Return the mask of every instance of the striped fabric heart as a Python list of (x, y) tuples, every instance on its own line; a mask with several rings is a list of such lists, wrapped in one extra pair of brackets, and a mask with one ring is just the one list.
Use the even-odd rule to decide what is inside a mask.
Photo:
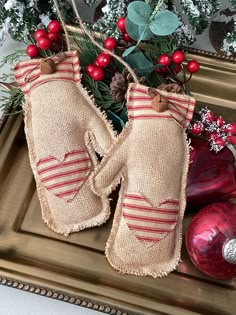
[(41, 182), (48, 191), (53, 194), (57, 197), (61, 198), (68, 202), (72, 201), (75, 196), (80, 189), (84, 182), (88, 176), (91, 169), (91, 161), (89, 156), (85, 149), (81, 147), (81, 149), (76, 150), (66, 153), (63, 161), (59, 161), (54, 157), (50, 156), (40, 159), (37, 163), (37, 171)]
[(123, 217), (128, 227), (134, 234), (136, 238), (140, 241), (149, 243), (155, 243), (159, 241), (163, 238), (174, 229), (178, 219), (179, 203), (177, 200), (166, 200), (160, 203), (157, 207), (153, 207), (145, 197), (138, 193), (130, 193), (125, 195), (123, 206)]

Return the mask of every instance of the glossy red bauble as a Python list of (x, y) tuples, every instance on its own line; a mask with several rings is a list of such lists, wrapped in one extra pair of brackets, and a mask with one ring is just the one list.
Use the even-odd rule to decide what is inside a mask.
[(100, 67), (99, 63), (98, 62), (97, 58), (95, 59), (93, 64), (95, 65), (93, 66)]
[(58, 42), (60, 38), (60, 35), (56, 33), (52, 33), (50, 32), (47, 34), (49, 39), (50, 39), (51, 42)]
[(216, 138), (214, 141), (215, 144), (221, 147), (224, 147), (226, 143), (225, 140), (219, 137), (220, 138)]
[(26, 49), (26, 52), (29, 57), (33, 58), (37, 56), (38, 56), (39, 53), (38, 50), (37, 46), (32, 44), (33, 45), (28, 45)]
[(61, 27), (60, 23), (56, 20), (52, 20), (48, 25), (48, 27), (47, 27), (49, 31), (49, 32), (54, 33), (59, 33), (61, 29)]
[(38, 39), (42, 37), (47, 37), (47, 32), (46, 31), (42, 29), (39, 29), (34, 32), (34, 37), (36, 41), (40, 40)]
[(126, 32), (126, 28), (125, 24), (126, 22), (125, 17), (122, 17), (118, 19), (117, 22), (117, 26), (122, 33)]
[(200, 67), (199, 62), (195, 60), (192, 60), (188, 62), (187, 67), (188, 72), (192, 73), (192, 74), (197, 72), (198, 71)]
[(104, 70), (100, 67), (96, 67), (96, 65), (90, 75), (95, 81), (101, 81), (105, 78), (105, 74)]
[(200, 122), (197, 122), (193, 123), (191, 130), (192, 134), (195, 135), (200, 135), (204, 129), (204, 127), (202, 123)]
[(204, 208), (199, 212), (198, 212), (189, 225), (186, 235), (186, 245), (188, 253), (192, 261), (198, 269), (209, 276), (221, 279), (230, 279), (236, 276), (236, 205), (229, 202), (218, 202), (210, 205)]
[(86, 66), (85, 71), (90, 77), (91, 75), (91, 74), (95, 68), (95, 66), (91, 64), (90, 64)]
[(158, 64), (161, 64), (165, 66), (169, 66), (171, 62), (171, 60), (172, 60), (170, 56), (166, 54), (162, 54), (158, 59)]
[(210, 132), (207, 136), (207, 137), (209, 141), (214, 141), (218, 136), (216, 132)]
[(233, 145), (236, 145), (236, 136), (228, 136), (227, 139), (228, 142)]
[(174, 63), (179, 64), (183, 62), (185, 58), (185, 54), (181, 51), (177, 51), (172, 54), (172, 59)]
[(43, 49), (41, 50), (46, 50), (50, 48), (51, 46), (51, 42), (49, 38), (45, 37), (41, 37), (41, 39), (40, 37), (37, 43), (39, 48)]
[(117, 46), (117, 42), (115, 38), (109, 37), (111, 38), (107, 38), (104, 42), (104, 47), (109, 50), (112, 50), (116, 48)]
[(125, 32), (125, 33), (122, 34), (122, 37), (124, 41), (129, 42), (133, 39), (129, 36), (129, 34)]
[(107, 54), (103, 53), (99, 55), (98, 56), (96, 59), (97, 62), (100, 67), (106, 67), (110, 64), (111, 60), (111, 57)]

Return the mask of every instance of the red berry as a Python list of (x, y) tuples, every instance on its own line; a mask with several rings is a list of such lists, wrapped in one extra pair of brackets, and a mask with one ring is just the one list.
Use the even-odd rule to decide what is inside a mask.
[(126, 23), (125, 19), (126, 21), (125, 17), (122, 17), (118, 19), (117, 22), (117, 26), (122, 33), (125, 33), (126, 32), (126, 28), (125, 23)]
[(184, 61), (185, 55), (182, 51), (177, 51), (172, 54), (172, 59), (174, 63), (179, 64), (180, 64)]
[(210, 132), (208, 135), (208, 140), (211, 141), (215, 141), (215, 140), (218, 136), (216, 132)]
[(99, 63), (98, 62), (97, 58), (95, 59), (93, 64), (95, 65), (93, 66), (100, 67)]
[(177, 75), (182, 69), (181, 64), (178, 64), (175, 68), (175, 70), (174, 70)]
[(109, 50), (112, 50), (116, 48), (117, 47), (117, 43), (116, 39), (115, 39), (111, 37), (109, 38), (107, 38), (104, 42), (104, 47)]
[(60, 23), (56, 20), (52, 20), (48, 25), (48, 27), (47, 27), (49, 31), (49, 32), (54, 33), (59, 33), (61, 29), (61, 27)]
[(39, 29), (34, 32), (34, 37), (36, 41), (40, 40), (38, 39), (42, 37), (47, 37), (47, 32), (46, 31), (42, 29)]
[(200, 66), (198, 61), (194, 60), (192, 60), (188, 62), (187, 67), (187, 71), (191, 73), (195, 73), (199, 70)]
[(215, 117), (214, 121), (215, 121), (218, 127), (222, 127), (223, 126), (225, 122), (222, 116), (217, 116), (219, 117)]
[(163, 67), (156, 68), (155, 71), (159, 74), (163, 74), (167, 72), (167, 67), (163, 66)]
[(200, 135), (202, 132), (204, 128), (202, 123), (200, 122), (195, 122), (192, 126), (192, 127), (191, 131), (193, 135)]
[(236, 136), (228, 136), (227, 139), (228, 142), (234, 145), (236, 145)]
[(105, 74), (104, 70), (100, 67), (96, 67), (96, 65), (94, 69), (91, 73), (91, 77), (96, 81), (100, 81), (104, 79), (105, 78)]
[(95, 66), (91, 64), (90, 64), (86, 66), (85, 71), (90, 77), (91, 75), (91, 74), (95, 68)]
[(41, 50), (46, 50), (50, 48), (51, 46), (51, 42), (49, 38), (45, 37), (41, 37), (40, 39), (39, 37), (38, 44), (37, 42), (39, 48), (43, 49)]
[(59, 41), (60, 37), (60, 35), (58, 34), (49, 32), (48, 34), (48, 38), (49, 38), (51, 42), (55, 42)]
[(234, 123), (230, 123), (226, 126), (225, 131), (231, 134), (236, 134), (236, 124)]
[(124, 32), (122, 35), (123, 40), (127, 42), (130, 42), (132, 39), (129, 35), (128, 33)]
[(158, 64), (161, 64), (165, 66), (169, 66), (171, 62), (171, 58), (170, 56), (166, 54), (162, 54), (158, 59)]
[(211, 123), (214, 119), (214, 113), (212, 111), (208, 110), (204, 116), (204, 120), (209, 123)]
[(107, 54), (101, 53), (96, 59), (98, 64), (100, 64), (98, 65), (102, 67), (106, 67), (110, 64), (111, 60), (111, 57)]
[(28, 45), (26, 51), (27, 55), (32, 58), (36, 57), (37, 55), (38, 57), (38, 50), (37, 46), (32, 44), (33, 45)]
[(221, 138), (216, 138), (214, 141), (215, 144), (221, 147), (225, 146), (225, 140)]

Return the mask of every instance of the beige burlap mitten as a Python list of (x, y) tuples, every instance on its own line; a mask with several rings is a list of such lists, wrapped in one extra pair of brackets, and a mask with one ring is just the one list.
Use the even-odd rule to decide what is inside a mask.
[(110, 146), (114, 137), (112, 129), (101, 112), (96, 107), (88, 94), (83, 88), (80, 82), (81, 78), (80, 67), (77, 52), (66, 52), (55, 56), (50, 60), (42, 60), (36, 59), (16, 64), (14, 68), (15, 78), (26, 99), (24, 110), (25, 131), (29, 150), (30, 163), (35, 177), (42, 213), (43, 219), (51, 229), (64, 235), (90, 227), (100, 225), (108, 219), (110, 211), (107, 199), (99, 197), (92, 192), (88, 180), (88, 176), (97, 163), (97, 157), (94, 150), (102, 156)]
[(147, 87), (142, 85), (133, 83), (128, 88), (127, 101), (129, 116), (129, 121), (120, 135), (90, 178), (93, 190), (99, 195), (109, 194), (121, 180), (121, 187), (112, 228), (106, 247), (106, 256), (111, 266), (123, 273), (133, 274), (142, 276), (149, 275), (156, 277), (161, 277), (174, 270), (179, 262), (182, 238), (182, 223), (186, 201), (185, 190), (189, 159), (189, 146), (186, 140), (185, 129), (188, 125), (193, 115), (195, 100), (189, 96), (170, 93), (158, 90), (152, 91)]

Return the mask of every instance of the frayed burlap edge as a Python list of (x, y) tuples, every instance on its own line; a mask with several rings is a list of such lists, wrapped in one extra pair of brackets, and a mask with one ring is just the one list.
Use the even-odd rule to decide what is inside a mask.
[[(151, 276), (154, 278), (160, 278), (168, 275), (168, 274), (176, 269), (180, 261), (181, 256), (182, 238), (183, 233), (182, 232), (183, 218), (186, 206), (186, 188), (190, 154), (189, 149), (189, 144), (187, 140), (187, 136), (183, 128), (183, 138), (185, 149), (183, 163), (183, 169), (180, 184), (180, 192), (179, 196), (180, 204), (180, 209), (179, 214), (178, 223), (176, 227), (172, 233), (178, 233), (176, 241), (178, 248), (178, 252), (175, 251), (172, 263), (167, 267), (169, 267), (168, 271), (161, 269), (155, 272), (143, 272), (142, 270), (134, 269), (117, 264), (118, 257), (114, 259), (114, 261), (110, 259), (110, 249), (112, 248), (116, 238), (116, 234), (118, 230), (119, 225), (122, 212), (115, 211), (112, 228), (108, 239), (106, 244), (105, 251), (105, 255), (111, 267), (118, 271), (122, 274), (128, 274), (140, 276)], [(100, 190), (95, 187), (94, 179), (97, 171), (101, 168), (105, 162), (105, 158), (95, 169), (91, 174), (89, 179), (92, 189), (96, 194), (101, 195), (109, 195), (121, 182), (121, 188), (120, 188), (118, 201), (116, 206), (116, 210), (121, 209), (124, 197), (123, 194), (126, 189), (127, 175), (126, 166), (122, 167), (120, 171), (116, 176), (111, 184), (105, 188)], [(124, 128), (121, 135), (116, 139), (106, 155), (106, 157), (112, 156), (115, 152), (115, 148), (123, 144), (123, 140), (127, 137), (127, 133), (130, 133), (132, 128), (132, 121), (129, 121)]]
[[(34, 144), (32, 130), (31, 109), (31, 105), (30, 101), (29, 96), (26, 96), (26, 101), (23, 106), (24, 112), (25, 132), (28, 145), (28, 153), (31, 166), (33, 173), (35, 177), (36, 181), (37, 190), (41, 206), (42, 219), (47, 225), (50, 229), (59, 234), (67, 236), (71, 233), (80, 231), (90, 227), (99, 226), (105, 223), (109, 219), (110, 215), (110, 205), (109, 200), (107, 196), (101, 196), (102, 202), (104, 207), (99, 215), (88, 220), (82, 223), (75, 224), (71, 224), (67, 226), (61, 227), (63, 226), (58, 227), (54, 222), (45, 194), (45, 189), (40, 182), (40, 180), (38, 177), (36, 167), (36, 156), (34, 150)], [(90, 97), (88, 93), (83, 87), (81, 83), (75, 83), (80, 91), (98, 116), (103, 120), (106, 127), (111, 136), (111, 143), (115, 138), (117, 133), (113, 130), (111, 122), (106, 119), (106, 114), (98, 109), (95, 104), (94, 99)], [(104, 151), (95, 140), (91, 139), (92, 143), (93, 149), (103, 156), (105, 153)], [(93, 164), (95, 160), (95, 153), (91, 148), (91, 146), (88, 146), (89, 153), (94, 156), (91, 156)]]

